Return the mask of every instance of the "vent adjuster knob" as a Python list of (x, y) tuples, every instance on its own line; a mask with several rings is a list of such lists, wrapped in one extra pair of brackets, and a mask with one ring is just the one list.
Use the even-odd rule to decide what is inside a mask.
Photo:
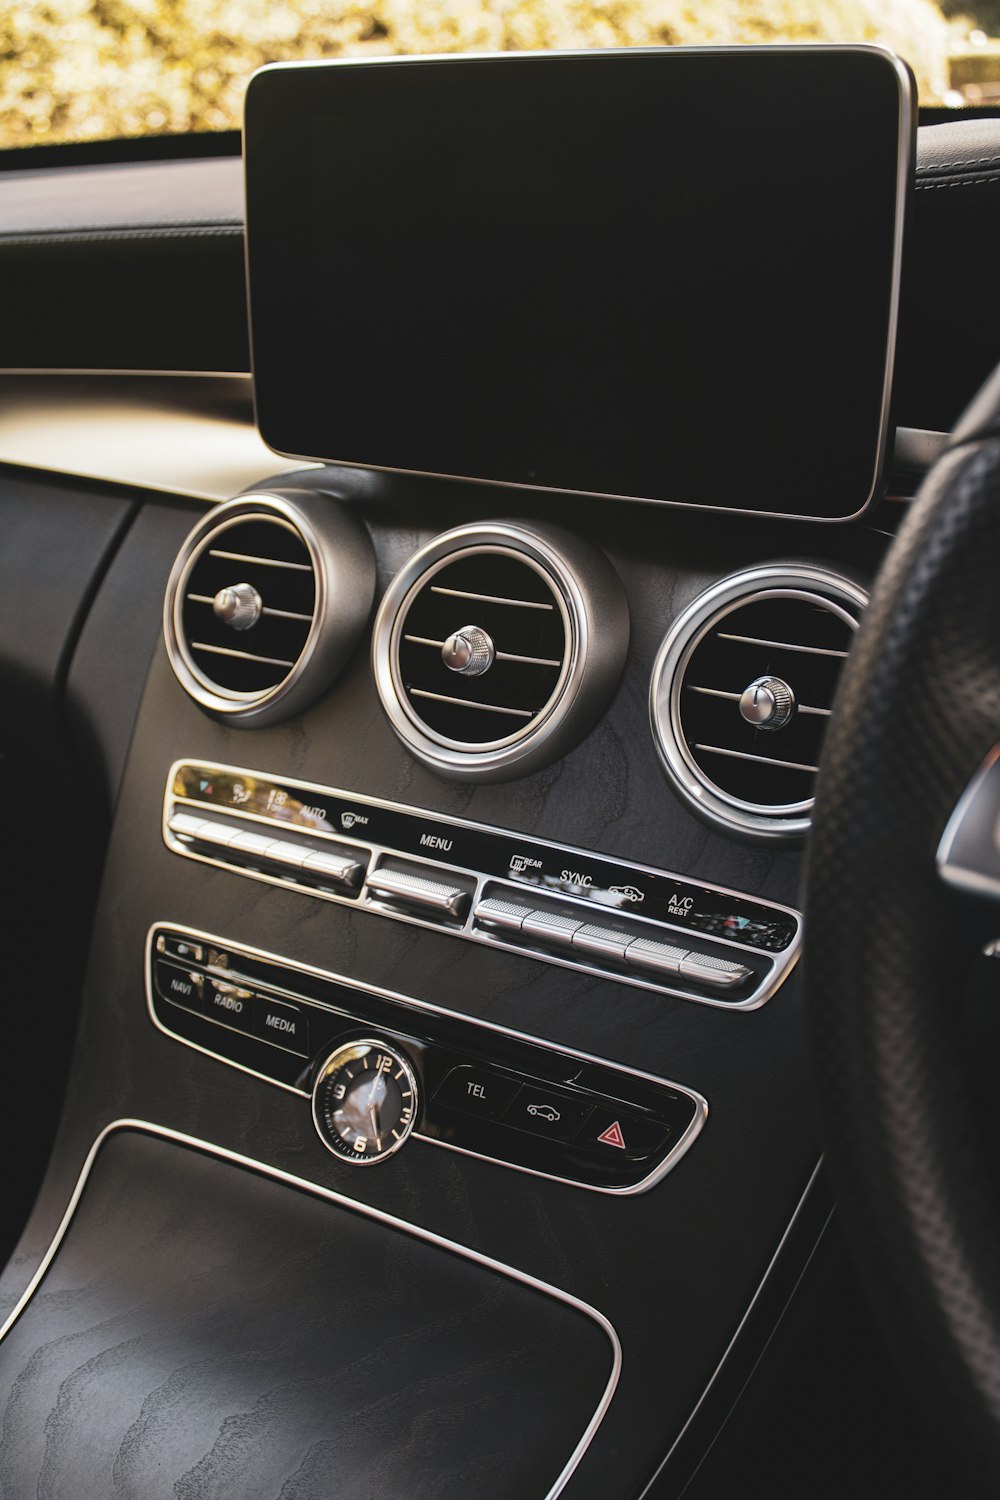
[(441, 652), (443, 662), (448, 669), (466, 677), (479, 677), (489, 670), (495, 661), (496, 653), (494, 642), (486, 631), (476, 626), (466, 626), (451, 634), (443, 644)]
[(739, 702), (739, 711), (744, 720), (756, 728), (772, 731), (782, 728), (791, 720), (796, 708), (794, 695), (789, 685), (777, 677), (763, 676), (750, 683), (741, 696)]
[(234, 629), (241, 631), (248, 630), (257, 623), (263, 612), (263, 604), (260, 594), (247, 582), (220, 589), (212, 601), (213, 612), (220, 621)]

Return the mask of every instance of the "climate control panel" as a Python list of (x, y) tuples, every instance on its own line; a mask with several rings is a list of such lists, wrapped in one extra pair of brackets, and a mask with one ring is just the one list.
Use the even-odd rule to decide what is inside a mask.
[(312, 1121), (324, 1145), (340, 1160), (354, 1166), (374, 1165), (393, 1155), (412, 1138), (573, 1185), (618, 1194), (640, 1193), (657, 1183), (693, 1142), (707, 1119), (706, 1099), (689, 1087), (450, 1012), (413, 998), (389, 993), (264, 952), (172, 924), (157, 924), (149, 931), (146, 959), (147, 1004), (152, 1021), (173, 1039), (311, 1101)]
[(173, 852), (332, 901), (536, 958), (701, 1003), (753, 1010), (770, 999), (798, 958), (802, 920), (794, 910), (652, 868), (431, 812), (232, 767), (182, 760), (170, 771), (164, 804), (162, 835)]

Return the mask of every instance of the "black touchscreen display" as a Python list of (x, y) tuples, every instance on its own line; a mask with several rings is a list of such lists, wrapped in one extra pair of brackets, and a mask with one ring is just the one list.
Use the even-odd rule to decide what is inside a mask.
[(682, 504), (837, 519), (859, 514), (877, 491), (885, 453), (903, 212), (912, 148), (912, 88), (906, 67), (880, 50), (847, 47), (513, 55), (276, 67), (254, 76), (248, 94), (246, 125), (249, 254), (255, 389), (261, 434), (281, 454)]

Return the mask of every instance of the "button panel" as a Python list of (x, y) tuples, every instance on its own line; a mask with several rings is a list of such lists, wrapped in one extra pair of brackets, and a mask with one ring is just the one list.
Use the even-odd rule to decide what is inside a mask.
[(771, 998), (796, 961), (801, 943), (801, 918), (795, 911), (658, 870), (429, 812), (235, 768), (182, 760), (170, 772), (164, 806), (164, 836), (171, 850), (324, 899), (349, 903), (391, 919), (445, 930), (465, 940), (502, 946), (517, 954), (602, 975), (620, 986), (635, 986), (710, 1005), (753, 1010)]
[(238, 822), (216, 817), (206, 819), (175, 808), (170, 812), (165, 825), (168, 841), (182, 852), (225, 851), (225, 862), (235, 868), (262, 873), (273, 872), (276, 879), (295, 878), (307, 886), (321, 885), (345, 894), (356, 894), (367, 864), (366, 856), (353, 848), (320, 847), (317, 843), (278, 838)]
[(541, 909), (488, 897), (477, 905), (473, 917), (477, 924), (503, 938), (510, 934), (555, 950), (572, 950), (616, 973), (618, 965), (651, 974), (687, 979), (706, 989), (723, 991), (742, 988), (754, 975), (749, 965), (690, 948), (685, 944), (668, 943), (636, 935), (635, 931), (583, 921), (580, 915), (569, 915), (549, 908)]
[(206, 934), (159, 926), (149, 932), (147, 994), (152, 1019), (171, 1037), (308, 1098), (318, 1069), (334, 1049), (362, 1037), (381, 1036), (407, 1054), (419, 1082), (420, 1112), (414, 1136), (493, 1162), (591, 1189), (619, 1193), (642, 1192), (659, 1180), (698, 1134), (708, 1110), (704, 1100), (690, 1088), (500, 1030), (271, 955), (240, 948)]

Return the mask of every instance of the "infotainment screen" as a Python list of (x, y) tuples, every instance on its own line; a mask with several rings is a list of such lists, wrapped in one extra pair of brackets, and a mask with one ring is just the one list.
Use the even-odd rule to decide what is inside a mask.
[(247, 224), (255, 396), (263, 438), (282, 455), (693, 506), (843, 520), (860, 513), (878, 492), (886, 454), (903, 223), (913, 146), (913, 88), (906, 65), (879, 48), (764, 48), (631, 50), (278, 65), (253, 76), (246, 104)]

